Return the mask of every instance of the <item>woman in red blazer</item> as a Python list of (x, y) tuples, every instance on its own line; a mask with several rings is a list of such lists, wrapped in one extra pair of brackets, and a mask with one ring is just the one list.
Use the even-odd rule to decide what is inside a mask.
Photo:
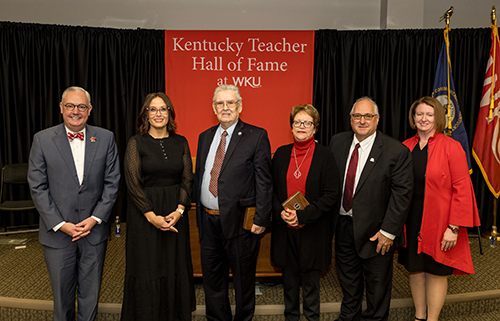
[(446, 123), (444, 109), (440, 102), (434, 98), (426, 96), (414, 101), (409, 112), (409, 121), (412, 128), (417, 129), (417, 134), (403, 142), (412, 152), (414, 173), (414, 192), (411, 209), (406, 222), (406, 248), (400, 249), (398, 261), (410, 272), (409, 281), (416, 312), (415, 320), (437, 320), (446, 297), (447, 289), (447, 275), (456, 274), (470, 274), (474, 273), (466, 228), (480, 225), (476, 202), (465, 153), (459, 142), (442, 134)]

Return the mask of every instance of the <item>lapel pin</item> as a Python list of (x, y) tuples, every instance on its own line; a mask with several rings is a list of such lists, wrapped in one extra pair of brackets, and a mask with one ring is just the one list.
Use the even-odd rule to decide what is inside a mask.
[(90, 140), (92, 143), (95, 143), (96, 139), (96, 137), (91, 137)]
[(372, 159), (371, 157), (370, 162), (374, 163), (374, 161), (375, 161), (373, 157)]
[(238, 132), (238, 136), (241, 136), (242, 134), (242, 132)]

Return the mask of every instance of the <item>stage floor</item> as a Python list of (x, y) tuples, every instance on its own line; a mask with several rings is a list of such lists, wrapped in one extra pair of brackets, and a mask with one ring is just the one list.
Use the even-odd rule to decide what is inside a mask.
[[(5, 236), (0, 236), (0, 307), (9, 306), (8, 299), (17, 299), (51, 301), (52, 297), (49, 278), (44, 260), (42, 246), (37, 239), (37, 233), (27, 233)], [(496, 280), (500, 272), (500, 248), (490, 248), (487, 239), (482, 240), (484, 255), (480, 255), (477, 238), (470, 238), (472, 256), (476, 273), (472, 275), (458, 276), (450, 276), (447, 303), (460, 302), (471, 300), (494, 300), (500, 298), (500, 283)], [(123, 292), (123, 283), (125, 272), (125, 253), (126, 223), (121, 237), (110, 236), (106, 257), (100, 297), (100, 303), (112, 311), (119, 311), (121, 305)], [(321, 294), (322, 312), (327, 312), (323, 307), (331, 307), (331, 312), (338, 310), (342, 296), (335, 269), (331, 267), (322, 273), (321, 282)], [(408, 274), (404, 268), (395, 261), (392, 296), (393, 300), (391, 307), (395, 308), (411, 306), (411, 296), (408, 281)], [(266, 283), (264, 278), (260, 285), (262, 289), (262, 295), (256, 296), (257, 309), (261, 306), (279, 306), (278, 310), (282, 311), (283, 299), (283, 289), (281, 284)], [(198, 308), (193, 315), (203, 315), (204, 307), (204, 292), (199, 281), (196, 285), (196, 299)], [(26, 244), (4, 244), (7, 240), (27, 240)], [(234, 297), (231, 290), (230, 300), (234, 306)], [(46, 302), (50, 306), (52, 302)]]

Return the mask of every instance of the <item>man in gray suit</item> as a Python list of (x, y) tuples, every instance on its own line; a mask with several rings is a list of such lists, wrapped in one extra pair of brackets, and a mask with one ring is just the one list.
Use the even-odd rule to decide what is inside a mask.
[[(332, 137), (330, 147), (341, 172), (343, 196), (336, 225), (335, 240), (335, 252), (337, 269), (344, 296), (342, 302), (339, 320), (346, 321), (371, 320), (388, 320), (392, 283), (394, 249), (404, 243), (403, 228), (409, 209), (413, 188), (413, 171), (411, 154), (409, 149), (396, 140), (378, 131), (379, 112), (376, 103), (368, 97), (362, 97), (355, 102), (350, 114), (352, 131), (341, 133)], [(366, 284), (366, 293), (367, 309), (362, 313), (361, 309), (364, 289), (364, 280)]]
[(60, 108), (64, 123), (38, 132), (34, 137), (29, 159), (28, 180), (33, 200), (40, 215), (40, 225), (39, 240), (43, 245), (45, 259), (51, 282), (54, 300), (54, 320), (75, 320), (75, 291), (78, 286), (78, 321), (94, 320), (96, 314), (107, 241), (110, 231), (110, 214), (117, 195), (120, 176), (118, 154), (113, 133), (104, 129), (86, 125), (92, 108), (89, 92), (79, 87), (69, 87), (63, 92)]

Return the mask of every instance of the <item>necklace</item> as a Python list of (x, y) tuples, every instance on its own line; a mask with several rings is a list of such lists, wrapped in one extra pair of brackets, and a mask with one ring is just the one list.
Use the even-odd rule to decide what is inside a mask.
[(297, 168), (293, 175), (294, 175), (295, 178), (298, 179), (301, 177), (300, 167), (301, 167), (304, 161), (305, 160), (310, 149), (310, 147), (308, 148), (304, 157), (300, 165), (298, 165), (297, 160), (296, 154), (295, 147), (293, 149), (294, 153), (294, 157), (296, 166)]

